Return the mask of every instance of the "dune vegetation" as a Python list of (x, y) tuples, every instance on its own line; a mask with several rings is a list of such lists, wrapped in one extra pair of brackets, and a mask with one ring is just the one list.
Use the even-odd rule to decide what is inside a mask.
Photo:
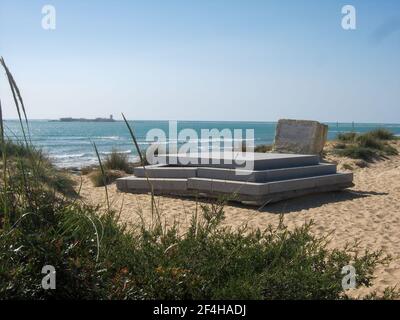
[(369, 162), (387, 157), (393, 155), (397, 155), (398, 153), (397, 149), (393, 147), (390, 143), (391, 140), (397, 140), (393, 133), (386, 129), (376, 129), (362, 134), (358, 134), (354, 132), (342, 133), (338, 134), (337, 138), (338, 142), (334, 144), (333, 153), (337, 155), (354, 159), (361, 159)]

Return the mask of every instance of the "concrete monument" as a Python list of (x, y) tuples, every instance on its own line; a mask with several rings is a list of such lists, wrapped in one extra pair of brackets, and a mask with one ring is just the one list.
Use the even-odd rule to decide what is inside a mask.
[(274, 152), (285, 153), (308, 154), (321, 154), (327, 139), (328, 126), (315, 121), (281, 119), (278, 123), (276, 133), (274, 147)]

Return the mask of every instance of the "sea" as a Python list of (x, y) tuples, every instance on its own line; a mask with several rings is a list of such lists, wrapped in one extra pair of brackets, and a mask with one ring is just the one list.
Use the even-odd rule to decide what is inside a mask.
[[(137, 158), (137, 152), (126, 124), (122, 121), (108, 122), (62, 122), (46, 120), (29, 120), (29, 131), (25, 127), (26, 134), (34, 146), (41, 149), (52, 159), (56, 166), (63, 168), (79, 168), (97, 163), (97, 157), (93, 146), (94, 142), (100, 155), (105, 156), (113, 150), (127, 154), (134, 162)], [(276, 126), (276, 122), (233, 122), (223, 121), (219, 122), (207, 121), (177, 121), (177, 132), (186, 129), (191, 129), (198, 134), (199, 147), (201, 140), (201, 131), (214, 129), (221, 130), (225, 129), (234, 130), (241, 129), (243, 133), (242, 140), (247, 140), (246, 129), (254, 129), (254, 145), (273, 144)], [(165, 132), (166, 138), (165, 143), (177, 138), (170, 133), (170, 122), (166, 121), (129, 121), (140, 147), (143, 151), (150, 145), (145, 136), (153, 129), (159, 129)], [(387, 128), (395, 134), (400, 137), (400, 124), (330, 123), (325, 123), (329, 126), (328, 139), (334, 139), (338, 133), (352, 131), (362, 133), (377, 128)], [(15, 141), (23, 141), (23, 135), (20, 122), (16, 120), (6, 120), (4, 124), (6, 136)]]

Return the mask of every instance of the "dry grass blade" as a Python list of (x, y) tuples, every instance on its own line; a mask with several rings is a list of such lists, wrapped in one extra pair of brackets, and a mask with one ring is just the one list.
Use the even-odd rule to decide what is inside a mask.
[[(34, 153), (32, 147), (30, 136), (28, 141), (25, 129), (24, 122), (21, 115), (21, 109), (22, 108), (25, 119), (25, 124), (28, 130), (29, 135), (29, 128), (28, 121), (23, 103), (23, 100), (20, 94), (20, 92), (12, 75), (10, 71), (5, 62), (3, 57), (0, 57), (0, 64), (4, 69), (6, 73), (7, 79), (9, 83), (13, 98), (16, 108), (25, 144), (27, 149), (30, 153), (30, 159), (32, 164), (32, 168), (35, 176), (39, 176), (40, 167), (40, 163), (38, 163), (38, 158), (34, 156)], [(32, 182), (38, 184), (38, 178)], [(20, 109), (20, 102), (22, 104)]]
[(4, 131), (3, 122), (2, 109), (1, 98), (0, 100), (0, 133), (1, 143), (4, 144)]
[(28, 146), (27, 138), (26, 135), (22, 119), (19, 103), (17, 98), (16, 93), (11, 74), (9, 71), (9, 70), (4, 61), (3, 57), (0, 58), (0, 63), (3, 67), (6, 72), (6, 74), (10, 87), (13, 97), (14, 101), (17, 111), (21, 127), (24, 138), (24, 140)]
[(160, 215), (156, 204), (154, 194), (154, 189), (153, 185), (150, 180), (146, 169), (144, 160), (138, 143), (134, 133), (133, 130), (125, 117), (123, 113), (122, 112), (122, 116), (127, 127), (130, 133), (131, 137), (133, 141), (138, 154), (140, 158), (141, 164), (143, 165), (143, 169), (145, 174), (146, 180), (150, 187), (151, 193), (151, 207), (152, 217), (154, 216), (153, 213), (156, 212), (158, 223), (162, 224), (161, 223)]
[[(29, 124), (23, 99), (19, 89), (13, 76), (9, 70), (5, 62), (3, 57), (1, 57), (1, 63), (3, 66), (6, 72), (8, 78), (10, 82), (10, 84), (13, 87), (22, 109), (24, 116), (26, 125), (28, 132), (29, 137), (30, 135)], [(14, 91), (13, 94), (14, 96)], [(15, 101), (15, 96), (14, 99)]]
[[(1, 140), (2, 159), (3, 165), (3, 176), (4, 190), (7, 190), (7, 159), (5, 143), (4, 136), (4, 126), (1, 101), (0, 99), (0, 120)], [(8, 216), (8, 212), (7, 199), (6, 192), (2, 192), (2, 196), (4, 196), (3, 203), (3, 208), (5, 216), (6, 217)]]
[(139, 146), (136, 138), (133, 132), (133, 130), (126, 119), (123, 113), (122, 112), (122, 116), (127, 126), (133, 141), (136, 149), (139, 155), (140, 160), (144, 168), (144, 159)]
[(98, 150), (96, 144), (93, 142), (92, 142), (99, 164), (103, 179), (104, 187), (105, 187), (106, 197), (108, 212), (110, 212), (110, 207), (108, 191), (106, 180), (106, 176)]

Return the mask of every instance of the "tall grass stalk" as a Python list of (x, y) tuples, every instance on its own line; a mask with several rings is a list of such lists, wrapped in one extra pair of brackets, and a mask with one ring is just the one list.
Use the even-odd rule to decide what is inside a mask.
[(1, 144), (2, 153), (3, 169), (3, 174), (4, 192), (2, 192), (3, 200), (3, 207), (5, 219), (5, 223), (7, 223), (8, 218), (7, 193), (7, 188), (8, 190), (7, 183), (7, 160), (5, 144), (4, 133), (4, 127), (3, 116), (1, 100), (0, 101), (0, 116)]
[(110, 211), (110, 207), (108, 190), (106, 178), (106, 176), (98, 150), (96, 145), (93, 141), (92, 143), (99, 163), (99, 164), (103, 180), (103, 183), (105, 188), (107, 207), (109, 213)]
[[(27, 151), (30, 155), (32, 165), (32, 169), (37, 177), (40, 171), (39, 166), (41, 165), (38, 162), (39, 159), (33, 154), (32, 144), (30, 136), (29, 124), (24, 104), (20, 91), (13, 76), (5, 62), (4, 58), (0, 56), (0, 65), (5, 69), (6, 75), (12, 94), (15, 106), (17, 111), (22, 133), (23, 135), (23, 140), (26, 146)], [(28, 132), (28, 137), (25, 131), (24, 122), (25, 122), (27, 128)], [(25, 121), (23, 121), (21, 114), (21, 108), (23, 113)], [(38, 183), (38, 181), (34, 181), (34, 183)], [(3, 124), (1, 128), (4, 128)]]
[(157, 223), (161, 226), (162, 223), (161, 220), (160, 214), (156, 204), (155, 199), (154, 187), (150, 180), (145, 166), (145, 162), (141, 151), (135, 135), (132, 128), (128, 122), (126, 118), (122, 112), (122, 116), (125, 123), (126, 124), (138, 154), (143, 168), (147, 183), (148, 183), (151, 191), (151, 204), (152, 220), (154, 216), (154, 212), (156, 213), (157, 219)]
[(0, 100), (0, 135), (1, 143), (4, 143), (4, 129), (3, 122), (2, 109), (1, 98)]
[[(6, 74), (10, 87), (13, 97), (16, 108), (18, 115), (24, 139), (28, 147), (28, 145), (27, 141), (28, 141), (23, 122), (20, 109), (19, 100), (17, 97), (17, 92), (20, 92), (19, 91), (15, 84), (15, 81), (4, 60), (3, 57), (0, 57), (0, 63), (3, 67), (6, 73)], [(25, 123), (28, 123), (24, 106), (20, 106), (22, 107), (25, 118)]]
[(28, 135), (30, 138), (30, 134), (29, 123), (25, 107), (23, 99), (18, 86), (14, 78), (6, 65), (3, 57), (0, 58), (2, 59), (0, 59), (3, 66), (6, 71), (7, 76), (11, 82), (13, 86), (21, 106), (24, 115), (26, 126), (28, 131)]

